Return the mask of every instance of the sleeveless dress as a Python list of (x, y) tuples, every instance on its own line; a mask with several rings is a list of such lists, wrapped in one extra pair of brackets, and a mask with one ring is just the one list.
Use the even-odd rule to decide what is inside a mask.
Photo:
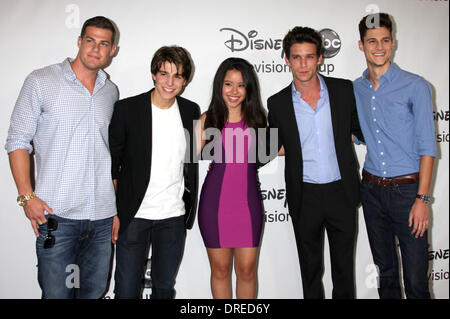
[(256, 142), (256, 138), (247, 133), (251, 130), (242, 121), (234, 123), (227, 123), (222, 131), (222, 145), (215, 144), (214, 150), (221, 146), (222, 152), (222, 162), (213, 160), (202, 187), (199, 204), (198, 220), (200, 231), (206, 248), (231, 248), (258, 247), (261, 235), (263, 218), (262, 202), (258, 184), (256, 163), (253, 159), (249, 164), (249, 150)]

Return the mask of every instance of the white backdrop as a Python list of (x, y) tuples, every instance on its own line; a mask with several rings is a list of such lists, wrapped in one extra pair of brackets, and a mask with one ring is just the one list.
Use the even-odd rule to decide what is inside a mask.
[[(304, 0), (248, 1), (231, 0), (225, 1), (149, 1), (143, 0), (125, 1), (115, 0), (79, 1), (43, 0), (0, 1), (1, 78), (0, 141), (3, 148), (6, 139), (10, 115), (25, 77), (33, 70), (75, 56), (77, 51), (76, 41), (82, 24), (86, 19), (96, 15), (108, 16), (117, 24), (120, 32), (119, 53), (106, 70), (118, 87), (122, 98), (140, 93), (152, 87), (149, 65), (154, 52), (163, 45), (177, 44), (188, 49), (195, 63), (195, 75), (183, 96), (199, 103), (202, 111), (206, 110), (210, 98), (213, 76), (219, 64), (227, 57), (236, 56), (245, 58), (255, 65), (260, 81), (264, 105), (268, 97), (286, 86), (293, 79), (282, 58), (281, 41), (288, 30), (297, 25), (309, 26), (318, 30), (329, 29), (334, 31), (334, 37), (329, 39), (336, 55), (325, 60), (322, 70), (325, 75), (354, 79), (360, 76), (365, 66), (364, 57), (356, 45), (359, 38), (357, 25), (361, 17), (376, 10), (389, 13), (395, 18), (397, 46), (394, 60), (401, 68), (422, 75), (433, 87), (439, 159), (436, 163), (432, 194), (437, 198), (432, 206), (432, 225), (430, 233), (430, 285), (434, 298), (449, 298), (449, 252), (449, 202), (448, 198), (449, 180), (449, 107), (448, 91), (449, 83), (449, 20), (448, 1), (412, 0), (379, 0), (375, 3), (364, 0), (332, 0), (308, 1)], [(264, 231), (258, 267), (259, 298), (302, 298), (301, 280), (292, 226), (285, 208), (284, 159), (278, 159), (259, 171), (267, 220)], [(3, 198), (1, 215), (0, 248), (0, 298), (40, 298), (41, 293), (37, 281), (35, 246), (35, 237), (30, 225), (15, 200), (17, 193), (9, 168), (7, 153), (0, 153), (0, 190)], [(184, 256), (177, 278), (177, 298), (211, 298), (209, 282), (210, 269), (206, 253), (196, 222), (194, 228), (188, 232)], [(355, 267), (358, 298), (378, 298), (375, 275), (363, 217), (360, 208)], [(327, 299), (331, 297), (331, 280), (327, 240), (325, 239), (325, 269), (324, 281)], [(365, 156), (365, 146), (357, 146), (356, 150), (361, 167)], [(206, 173), (207, 163), (200, 164), (200, 186)], [(113, 279), (107, 297), (113, 297)], [(150, 290), (145, 290), (144, 297), (148, 297)]]

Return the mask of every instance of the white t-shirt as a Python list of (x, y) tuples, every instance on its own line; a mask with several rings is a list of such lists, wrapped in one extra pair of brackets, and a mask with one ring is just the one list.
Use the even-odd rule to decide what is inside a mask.
[(168, 109), (161, 109), (152, 104), (152, 147), (150, 181), (143, 200), (140, 207), (134, 218), (140, 218), (152, 220), (158, 220), (185, 215), (185, 207), (182, 198), (184, 191), (184, 179), (183, 172), (184, 160), (186, 149), (186, 139), (177, 101), (175, 99), (175, 103)]

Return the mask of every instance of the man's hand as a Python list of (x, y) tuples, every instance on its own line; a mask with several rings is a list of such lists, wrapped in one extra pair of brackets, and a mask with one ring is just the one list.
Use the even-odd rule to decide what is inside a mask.
[(118, 237), (119, 230), (120, 226), (120, 221), (117, 215), (113, 217), (112, 235), (112, 243), (115, 244), (116, 244)]
[(428, 228), (429, 224), (429, 209), (427, 204), (423, 203), (420, 199), (416, 199), (416, 200), (412, 207), (409, 217), (409, 227), (413, 227), (411, 234), (415, 235), (416, 238), (423, 237), (423, 235)]
[(27, 201), (26, 205), (23, 207), (27, 218), (31, 221), (31, 224), (36, 236), (39, 237), (38, 227), (43, 224), (47, 222), (44, 212), (46, 210), (49, 214), (54, 215), (53, 210), (43, 201), (39, 197), (35, 197)]

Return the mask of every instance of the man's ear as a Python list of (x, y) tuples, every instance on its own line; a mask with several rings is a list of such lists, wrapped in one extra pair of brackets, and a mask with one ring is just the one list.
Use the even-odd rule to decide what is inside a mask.
[(318, 59), (318, 66), (320, 66), (322, 64), (323, 60), (323, 55), (321, 54)]
[(114, 44), (111, 49), (110, 57), (113, 57), (115, 55), (117, 48), (116, 44), (115, 46)]
[(290, 67), (291, 67), (291, 65), (287, 56), (286, 54), (284, 58), (286, 64)]
[(364, 46), (362, 41), (360, 39), (358, 42), (358, 46), (361, 51), (364, 51)]

